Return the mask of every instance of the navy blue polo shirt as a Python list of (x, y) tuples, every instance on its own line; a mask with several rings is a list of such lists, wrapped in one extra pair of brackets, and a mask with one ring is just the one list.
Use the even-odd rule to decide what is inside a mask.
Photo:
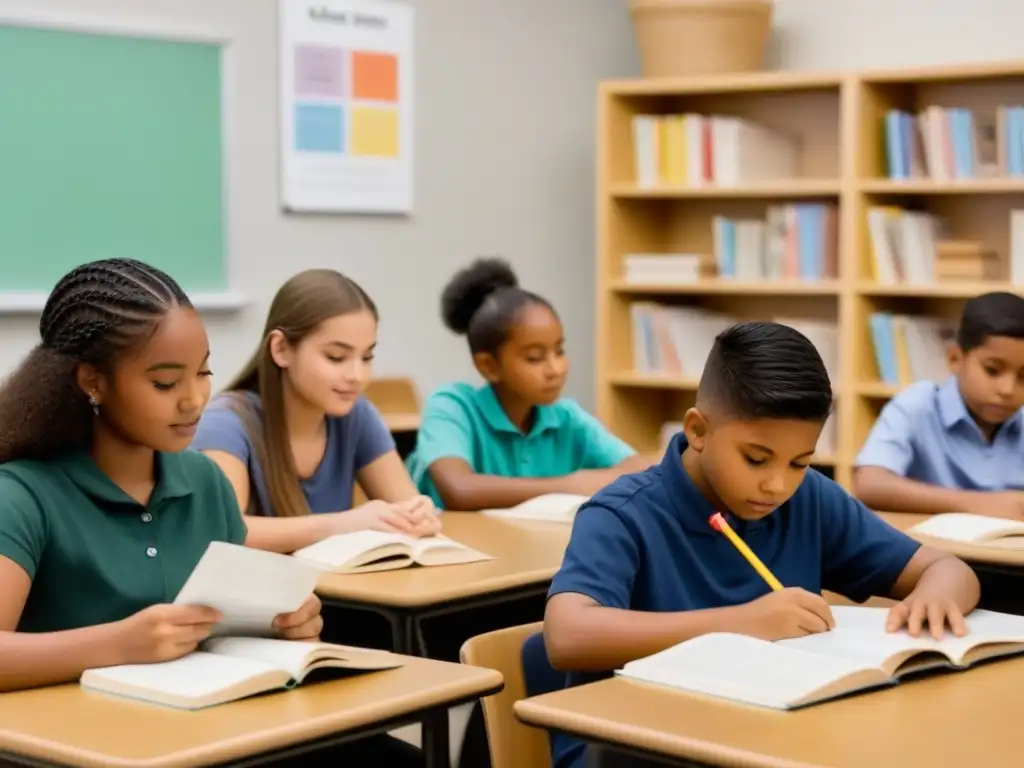
[[(695, 487), (682, 467), (681, 456), (688, 444), (682, 432), (672, 440), (661, 463), (643, 472), (624, 476), (602, 490), (578, 510), (562, 566), (554, 578), (548, 596), (566, 592), (582, 593), (605, 607), (652, 612), (675, 612), (743, 605), (768, 593), (771, 589), (724, 536), (711, 528), (707, 519), (716, 511)], [(811, 468), (792, 498), (765, 518), (749, 523), (724, 512), (731, 526), (786, 587), (799, 587), (814, 594), (829, 589), (859, 603), (874, 595), (886, 595), (920, 545), (888, 524), (830, 480)], [(555, 768), (567, 768), (582, 756), (582, 743), (558, 738)], [(578, 685), (608, 674), (569, 673), (568, 685)]]

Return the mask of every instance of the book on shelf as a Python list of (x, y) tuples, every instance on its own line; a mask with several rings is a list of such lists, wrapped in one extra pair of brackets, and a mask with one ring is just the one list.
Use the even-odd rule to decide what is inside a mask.
[(732, 219), (717, 215), (712, 221), (715, 262), (719, 277), (747, 280), (778, 279), (812, 281), (837, 278), (838, 274), (838, 217), (835, 205), (811, 203), (768, 206), (765, 219)]
[(617, 674), (626, 678), (758, 706), (784, 710), (800, 708), (861, 691), (893, 685), (912, 675), (932, 671), (965, 669), (981, 661), (1024, 652), (1024, 617), (976, 609), (966, 618), (970, 633), (960, 638), (948, 632), (940, 641), (926, 635), (914, 638), (905, 631), (886, 633), (887, 608), (832, 606), (836, 629), (818, 634), (772, 642), (738, 634), (716, 633), (699, 636), (647, 657), (626, 664)]
[(648, 115), (635, 115), (632, 120), (632, 131), (636, 185), (646, 188), (661, 186), (722, 187), (735, 187), (795, 178), (798, 174), (800, 145), (795, 137), (747, 119), (727, 116), (688, 114)]
[(876, 282), (889, 285), (906, 283), (927, 284), (935, 281), (935, 260), (936, 244), (941, 235), (941, 222), (934, 216), (924, 212), (906, 210), (892, 206), (874, 206), (868, 209), (868, 226), (873, 277)]
[(642, 254), (635, 253), (624, 256), (624, 280), (630, 284), (663, 285), (687, 285), (700, 281), (702, 274), (703, 258), (698, 254)]
[(937, 318), (893, 314), (886, 312), (876, 312), (869, 315), (868, 322), (880, 380), (886, 384), (904, 386), (915, 382), (928, 380), (938, 382), (945, 380), (949, 375), (947, 357), (948, 344), (953, 332), (952, 328), (947, 322)]
[(330, 670), (335, 674), (386, 670), (402, 666), (401, 658), (390, 653), (318, 642), (305, 642), (263, 638), (228, 637), (207, 640), (199, 650), (175, 660), (159, 663), (123, 665), (85, 670), (79, 679), (83, 689), (181, 709), (200, 709), (275, 690), (295, 688), (314, 672)]
[(1009, 266), (1009, 280), (1015, 284), (1024, 284), (1024, 210), (1020, 209), (1010, 211), (1010, 243)]
[(700, 376), (716, 336), (736, 322), (735, 318), (699, 307), (665, 305), (652, 302), (633, 302), (630, 306), (633, 340), (633, 354), (634, 370), (642, 374), (681, 378), (696, 378)]
[(941, 540), (1002, 549), (1024, 549), (1024, 522), (1015, 520), (962, 513), (944, 513), (932, 516), (907, 531), (909, 534)]
[(1024, 107), (1004, 105), (989, 109), (946, 108), (932, 105), (915, 114), (901, 110), (890, 110), (883, 119), (888, 177), (895, 180), (930, 179), (935, 181), (1024, 176)]
[(292, 555), (297, 559), (312, 563), (331, 572), (344, 573), (361, 573), (399, 569), (415, 565), (424, 566), (438, 566), (470, 563), (493, 559), (492, 557), (444, 536), (438, 535), (421, 538), (416, 538), (397, 533), (367, 530), (332, 535), (313, 544), (295, 551)]
[(491, 517), (516, 520), (532, 520), (550, 522), (570, 523), (574, 520), (577, 510), (591, 497), (577, 494), (557, 493), (548, 493), (528, 500), (509, 508), (481, 510), (481, 514)]

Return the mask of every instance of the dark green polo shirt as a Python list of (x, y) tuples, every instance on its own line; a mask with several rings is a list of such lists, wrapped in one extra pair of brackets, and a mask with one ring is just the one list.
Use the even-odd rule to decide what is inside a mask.
[(157, 483), (147, 506), (139, 504), (114, 484), (83, 451), (47, 462), (17, 461), (0, 466), (0, 554), (19, 564), (32, 577), (32, 587), (17, 630), (23, 632), (61, 631), (120, 620), (150, 605), (171, 602), (212, 540), (244, 544), (246, 531), (231, 484), (211, 460), (198, 452), (188, 451), (177, 454), (157, 454)]

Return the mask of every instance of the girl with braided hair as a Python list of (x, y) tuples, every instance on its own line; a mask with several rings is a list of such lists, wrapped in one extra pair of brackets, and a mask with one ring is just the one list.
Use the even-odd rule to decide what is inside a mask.
[[(117, 259), (84, 264), (62, 278), (46, 302), (40, 321), (41, 342), (0, 387), (0, 691), (76, 680), (86, 668), (170, 660), (193, 651), (220, 617), (209, 607), (170, 604), (211, 540), (244, 544), (247, 532), (230, 485), (210, 459), (186, 450), (210, 393), (207, 337), (203, 323), (180, 287), (165, 273), (135, 260)], [(275, 619), (284, 636), (297, 639), (318, 637), (322, 624), (319, 601), (312, 594), (300, 610)]]

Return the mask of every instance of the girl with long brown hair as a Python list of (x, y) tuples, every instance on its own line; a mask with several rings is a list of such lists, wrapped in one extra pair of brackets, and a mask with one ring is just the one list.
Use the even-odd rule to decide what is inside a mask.
[[(334, 270), (318, 269), (298, 273), (284, 284), (273, 299), (258, 349), (235, 380), (213, 401), (200, 422), (192, 447), (207, 454), (224, 472), (234, 488), (249, 528), (248, 546), (288, 553), (334, 534), (366, 529), (395, 531), (420, 537), (440, 531), (440, 519), (430, 499), (419, 494), (405, 469), (382, 417), (362, 394), (370, 379), (379, 316), (372, 300), (358, 284)], [(356, 481), (372, 501), (350, 510)]]

